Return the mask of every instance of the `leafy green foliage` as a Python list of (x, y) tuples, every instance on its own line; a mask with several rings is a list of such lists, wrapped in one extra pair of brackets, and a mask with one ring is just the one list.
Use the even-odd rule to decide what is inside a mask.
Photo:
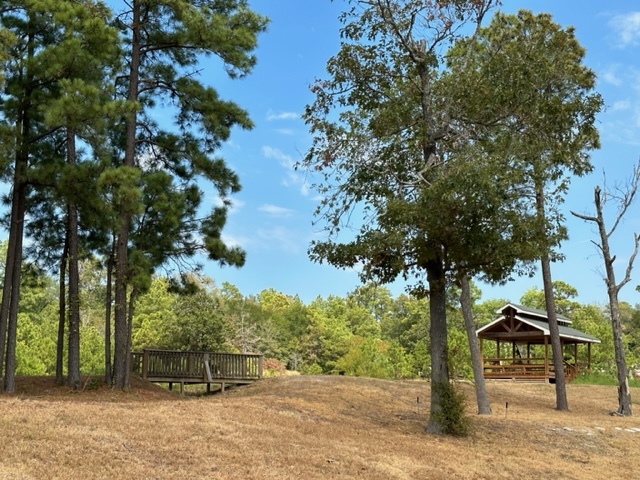
[(440, 409), (432, 414), (439, 422), (441, 427), (442, 433), (451, 435), (464, 437), (469, 435), (471, 431), (471, 419), (466, 414), (466, 397), (463, 392), (458, 389), (454, 383), (448, 382), (432, 383), (431, 389), (437, 389), (440, 400)]

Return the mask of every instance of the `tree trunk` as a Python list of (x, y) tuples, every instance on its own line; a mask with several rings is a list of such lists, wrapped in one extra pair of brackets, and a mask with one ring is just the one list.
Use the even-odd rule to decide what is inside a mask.
[[(20, 294), (24, 221), (25, 217), (26, 187), (22, 181), (16, 188), (13, 201), (17, 204), (15, 211), (16, 217), (11, 219), (12, 224), (11, 228), (16, 228), (15, 243), (13, 250), (14, 259), (12, 272), (6, 272), (4, 276), (11, 276), (10, 287), (11, 291), (8, 311), (7, 338), (5, 365), (4, 392), (15, 393), (16, 346), (17, 340), (17, 324)], [(16, 165), (19, 170), (26, 169), (26, 162)], [(22, 174), (19, 174), (23, 179)]]
[(549, 327), (555, 374), (556, 409), (562, 411), (568, 411), (569, 409), (565, 383), (564, 366), (564, 360), (558, 325), (550, 267), (549, 254), (543, 254), (541, 261), (541, 265), (545, 297), (545, 302)]
[[(545, 304), (547, 313), (555, 374), (556, 409), (562, 411), (568, 411), (569, 409), (566, 391), (564, 368), (564, 360), (556, 312), (550, 264), (549, 247), (546, 245), (541, 253), (541, 266), (542, 276), (545, 298)], [(547, 222), (546, 219), (546, 202), (544, 190), (544, 185), (538, 180), (542, 175), (536, 175), (535, 186), (535, 194), (537, 218), (541, 229), (541, 238), (545, 238)]]
[(56, 350), (56, 383), (60, 385), (64, 383), (64, 347), (65, 327), (67, 315), (66, 300), (66, 267), (68, 259), (68, 233), (65, 237), (65, 242), (62, 255), (60, 260), (59, 275), (59, 311), (58, 328)]
[[(6, 322), (6, 344), (4, 372), (4, 390), (8, 393), (15, 393), (15, 376), (16, 360), (15, 356), (17, 337), (17, 325), (20, 291), (23, 243), (27, 188), (27, 173), (30, 148), (31, 116), (33, 87), (33, 73), (28, 69), (29, 61), (24, 76), (24, 95), (18, 108), (17, 123), (16, 154), (15, 158), (10, 229), (3, 295), (3, 303), (0, 309), (0, 330), (3, 322)], [(33, 14), (29, 13), (27, 58), (31, 59), (35, 56), (34, 23)]]
[(111, 343), (111, 337), (112, 289), (112, 276), (115, 251), (115, 244), (113, 244), (109, 254), (107, 264), (106, 281), (105, 304), (105, 349), (104, 353), (105, 367), (105, 381), (108, 385), (113, 383), (112, 372)]
[[(616, 284), (615, 272), (613, 268), (614, 259), (611, 255), (610, 248), (608, 240), (609, 236), (606, 231), (603, 214), (603, 208), (600, 188), (596, 187), (594, 195), (598, 227), (601, 240), (601, 251), (605, 265), (607, 290), (609, 298), (610, 310), (617, 375), (618, 385), (618, 409), (617, 413), (624, 416), (632, 416), (631, 397), (628, 380), (628, 374), (619, 309), (618, 294), (621, 287), (628, 282), (631, 268), (633, 261), (631, 259), (627, 272), (627, 278), (619, 285)], [(636, 241), (636, 253), (637, 251), (637, 239)]]
[[(133, 322), (133, 318), (135, 307), (135, 302), (138, 294), (138, 290), (134, 287), (131, 292), (129, 297), (128, 310), (127, 320), (128, 324), (128, 341), (127, 350), (131, 353), (132, 332)], [(127, 375), (127, 383), (131, 382), (130, 381), (131, 367), (131, 354), (129, 353), (126, 363)]]
[(473, 318), (471, 294), (469, 276), (463, 275), (460, 281), (461, 289), (460, 302), (470, 349), (477, 402), (478, 414), (491, 414), (491, 406), (487, 395), (483, 367), (483, 361), (479, 346), (475, 325)]
[(426, 268), (429, 287), (430, 329), (431, 386), (431, 398), (430, 417), (425, 430), (429, 433), (443, 434), (442, 426), (438, 417), (442, 410), (441, 393), (443, 389), (438, 386), (449, 383), (447, 327), (446, 316), (446, 278), (442, 260), (438, 259), (429, 261)]
[[(79, 286), (78, 253), (78, 219), (76, 206), (74, 202), (68, 202), (67, 223), (69, 246), (69, 265), (68, 270), (69, 278), (68, 282), (69, 310), (67, 385), (77, 390), (81, 386), (80, 367), (80, 317)], [(70, 166), (76, 164), (75, 132), (71, 129), (67, 129), (67, 161)]]
[(613, 335), (615, 358), (617, 371), (618, 389), (618, 407), (617, 414), (624, 416), (632, 416), (631, 396), (628, 379), (628, 372), (623, 341), (622, 332), (618, 302), (617, 290), (614, 282), (614, 288), (608, 288), (609, 292), (610, 309)]
[[(115, 388), (125, 389), (129, 388), (127, 367), (127, 359), (130, 353), (127, 349), (129, 342), (128, 338), (127, 309), (128, 251), (128, 241), (131, 216), (129, 205), (121, 205), (120, 224), (117, 241), (115, 291), (115, 314), (114, 318), (115, 342), (113, 377), (113, 384)], [(128, 99), (133, 105), (138, 99), (138, 92), (141, 46), (141, 8), (139, 0), (133, 0), (131, 32), (132, 32)], [(126, 143), (124, 165), (128, 167), (135, 167), (137, 114), (135, 110), (131, 110), (126, 120)]]
[[(15, 246), (17, 241), (18, 229), (16, 224), (13, 220), (17, 217), (17, 207), (18, 207), (16, 190), (17, 186), (15, 183), (18, 179), (14, 179), (14, 190), (12, 197), (11, 221), (10, 226), (3, 283), (2, 298), (2, 303), (0, 306), (0, 376), (4, 378), (5, 359), (8, 341), (7, 343), (8, 322), (11, 301), (11, 297), (13, 290), (13, 273), (16, 261), (16, 250)], [(4, 391), (4, 380), (0, 384), (0, 390)]]

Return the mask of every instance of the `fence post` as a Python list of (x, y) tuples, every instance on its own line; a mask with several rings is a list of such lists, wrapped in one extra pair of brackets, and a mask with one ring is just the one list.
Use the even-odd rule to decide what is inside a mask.
[(149, 352), (147, 349), (143, 349), (142, 368), (142, 377), (143, 379), (147, 379), (148, 367), (149, 356)]
[(258, 378), (262, 378), (263, 372), (263, 355), (260, 355), (258, 358)]

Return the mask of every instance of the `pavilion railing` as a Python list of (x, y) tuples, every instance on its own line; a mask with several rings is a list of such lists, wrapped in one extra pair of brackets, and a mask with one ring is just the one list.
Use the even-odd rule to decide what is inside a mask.
[[(536, 357), (522, 358), (484, 358), (484, 374), (485, 378), (494, 378), (498, 379), (507, 378), (555, 378), (555, 369), (551, 358), (547, 359), (549, 365), (545, 368), (545, 359)], [(576, 375), (576, 366), (564, 361), (564, 372), (566, 380), (572, 380)]]

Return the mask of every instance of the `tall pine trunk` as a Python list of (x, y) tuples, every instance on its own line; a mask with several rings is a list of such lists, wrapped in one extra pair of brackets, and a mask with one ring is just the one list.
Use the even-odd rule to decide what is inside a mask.
[[(131, 214), (129, 205), (121, 205), (120, 222), (117, 238), (115, 292), (115, 313), (114, 318), (115, 344), (113, 374), (113, 384), (115, 388), (125, 389), (129, 388), (129, 374), (127, 370), (128, 358), (130, 354), (128, 350), (129, 342), (129, 330), (127, 322), (127, 294), (128, 272), (128, 244)], [(131, 49), (128, 99), (133, 105), (138, 99), (139, 72), (141, 55), (141, 9), (140, 0), (134, 0), (132, 9), (131, 38)], [(136, 111), (132, 110), (129, 114), (126, 121), (126, 142), (124, 163), (125, 167), (135, 167), (137, 115)]]
[(111, 336), (112, 336), (111, 328), (112, 316), (112, 294), (113, 270), (115, 250), (115, 241), (112, 245), (111, 250), (108, 256), (106, 278), (105, 307), (105, 347), (104, 354), (105, 376), (105, 381), (108, 385), (113, 383), (112, 368)]
[[(17, 324), (19, 304), (22, 262), (23, 229), (25, 213), (26, 191), (25, 185), (21, 182), (15, 189), (12, 201), (16, 202), (15, 214), (15, 218), (12, 214), (11, 225), (11, 229), (15, 229), (14, 240), (14, 244), (9, 246), (13, 258), (11, 271), (5, 271), (5, 285), (10, 291), (7, 310), (8, 314), (7, 319), (7, 335), (5, 361), (4, 391), (8, 393), (15, 393), (16, 352), (17, 334)], [(9, 285), (7, 285), (7, 277), (9, 280)]]
[[(4, 355), (4, 391), (8, 393), (15, 393), (15, 382), (17, 329), (23, 250), (24, 227), (26, 207), (27, 185), (27, 174), (30, 146), (32, 98), (33, 90), (33, 73), (28, 69), (29, 62), (26, 61), (27, 69), (24, 75), (24, 89), (18, 112), (16, 127), (16, 146), (9, 239), (3, 291), (3, 302), (0, 308), (0, 330), (3, 322), (6, 326), (6, 343)], [(27, 59), (32, 59), (35, 54), (34, 25), (36, 20), (30, 12), (28, 22)]]
[[(5, 358), (8, 344), (7, 339), (9, 312), (10, 310), (11, 296), (13, 292), (12, 284), (14, 267), (16, 262), (16, 251), (15, 246), (18, 233), (16, 223), (12, 220), (10, 224), (3, 283), (2, 298), (2, 302), (0, 306), (0, 376), (4, 379), (5, 375)], [(14, 219), (17, 215), (16, 211), (18, 206), (16, 199), (17, 195), (15, 191), (16, 186), (14, 183), (14, 191), (12, 195), (12, 205), (11, 218)], [(0, 385), (0, 389), (4, 391), (4, 381)]]
[[(67, 208), (67, 232), (69, 245), (68, 268), (69, 321), (68, 344), (67, 385), (75, 389), (79, 388), (81, 384), (80, 371), (80, 308), (79, 295), (78, 242), (78, 216), (75, 202), (69, 201)], [(75, 132), (70, 127), (67, 131), (67, 162), (70, 166), (76, 164)]]
[(65, 241), (59, 267), (59, 304), (58, 327), (56, 350), (56, 384), (64, 384), (64, 349), (65, 327), (67, 316), (66, 295), (67, 291), (66, 286), (66, 269), (68, 258), (68, 246), (69, 242), (68, 233), (65, 236)]
[(476, 332), (475, 324), (473, 320), (472, 304), (470, 282), (469, 278), (465, 273), (460, 280), (461, 289), (460, 300), (462, 313), (470, 349), (476, 396), (477, 401), (478, 415), (491, 414), (491, 408), (486, 389), (486, 385), (484, 377), (483, 361)]

